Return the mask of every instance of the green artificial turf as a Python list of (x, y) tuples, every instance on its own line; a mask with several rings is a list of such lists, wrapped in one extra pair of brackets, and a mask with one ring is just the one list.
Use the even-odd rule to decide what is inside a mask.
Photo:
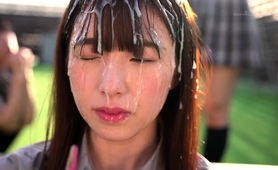
[[(233, 98), (231, 110), (231, 131), (227, 148), (226, 153), (224, 156), (224, 162), (260, 164), (267, 164), (278, 165), (278, 146), (277, 148), (278, 140), (278, 94), (277, 90), (271, 90), (265, 85), (259, 85), (251, 81), (240, 80)], [(50, 66), (41, 65), (34, 68), (36, 91), (36, 106), (37, 114), (32, 124), (23, 129), (9, 149), (8, 152), (10, 152), (28, 144), (44, 140), (46, 131), (47, 115), (52, 74)], [(200, 152), (202, 152), (204, 136), (204, 124), (201, 125), (202, 134), (200, 140)]]
[[(232, 100), (231, 113), (230, 120), (231, 118), (229, 141), (223, 158), (223, 162), (257, 164), (265, 164), (278, 165), (278, 146), (277, 148), (278, 140), (278, 92), (277, 87), (274, 88), (265, 84), (241, 79), (238, 84)], [(202, 153), (205, 143), (205, 127), (203, 123), (201, 126), (200, 151)]]
[(231, 119), (232, 123), (230, 141), (224, 161), (229, 162), (247, 163), (266, 164), (271, 164), (278, 165), (278, 146), (277, 148), (278, 140), (278, 96), (277, 89), (271, 91), (271, 86), (267, 87), (262, 84), (256, 86), (251, 82), (241, 81), (236, 91), (232, 105), (231, 112), (232, 112)]

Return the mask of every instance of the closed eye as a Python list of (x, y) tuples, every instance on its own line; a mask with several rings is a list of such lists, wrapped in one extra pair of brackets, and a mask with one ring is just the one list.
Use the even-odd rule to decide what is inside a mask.
[(87, 61), (90, 60), (94, 60), (99, 58), (101, 57), (79, 57), (79, 59)]
[(101, 58), (101, 55), (99, 54), (97, 54), (89, 52), (90, 53), (86, 53), (81, 55), (76, 55), (79, 59), (87, 61), (89, 60), (93, 60)]
[(142, 58), (131, 58), (130, 61), (137, 63), (146, 63), (155, 62), (155, 60), (146, 59)]
[(93, 52), (92, 50), (92, 46), (88, 44), (84, 44), (78, 43), (74, 45), (74, 52), (77, 57), (82, 60), (88, 61), (89, 60), (94, 60), (102, 57), (100, 56), (102, 55)]

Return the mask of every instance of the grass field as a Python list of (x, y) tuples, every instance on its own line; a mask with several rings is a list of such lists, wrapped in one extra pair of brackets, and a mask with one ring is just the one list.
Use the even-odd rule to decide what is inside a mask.
[[(242, 163), (261, 164), (267, 164), (278, 165), (278, 146), (277, 148), (278, 140), (278, 91), (269, 90), (270, 88), (265, 85), (259, 85), (249, 81), (241, 80), (238, 86), (232, 103), (231, 128), (230, 138), (226, 153), (224, 157), (224, 162)], [(51, 67), (47, 66), (39, 66), (34, 69), (36, 90), (36, 102), (37, 114), (33, 123), (23, 129), (9, 149), (10, 152), (28, 144), (44, 140), (46, 130), (47, 114), (52, 74), (51, 71)], [(202, 141), (204, 133), (202, 133), (200, 141), (201, 141)], [(200, 143), (200, 148), (202, 148), (204, 144)], [(202, 131), (204, 131), (204, 125), (202, 125)]]
[[(239, 163), (262, 164), (278, 165), (278, 149), (277, 145), (278, 141), (278, 93), (277, 89), (262, 83), (258, 84), (252, 81), (241, 79), (238, 85), (232, 102), (231, 113), (231, 131), (227, 148), (226, 153), (224, 156), (223, 162)], [(201, 126), (201, 139), (204, 139), (205, 134), (204, 129), (204, 125)], [(200, 142), (200, 148), (203, 148), (203, 142)]]

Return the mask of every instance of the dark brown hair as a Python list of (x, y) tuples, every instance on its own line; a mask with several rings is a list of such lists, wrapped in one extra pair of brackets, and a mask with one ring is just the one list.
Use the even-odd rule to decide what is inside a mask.
[[(175, 57), (177, 62), (180, 67), (180, 80), (178, 85), (169, 92), (165, 103), (158, 117), (160, 130), (163, 136), (162, 147), (164, 160), (166, 164), (166, 169), (173, 170), (181, 169), (186, 170), (196, 169), (197, 163), (198, 128), (199, 120), (199, 113), (195, 97), (197, 84), (199, 65), (199, 53), (197, 29), (192, 12), (187, 2), (178, 5), (174, 0), (128, 0), (129, 3), (134, 5), (138, 1), (141, 9), (145, 9), (146, 14), (151, 11), (160, 16), (164, 22), (175, 43), (176, 51)], [(56, 45), (53, 89), (52, 94), (52, 101), (51, 120), (53, 120), (53, 135), (50, 146), (46, 151), (46, 155), (43, 166), (44, 169), (64, 169), (71, 145), (75, 144), (80, 147), (85, 131), (88, 126), (81, 116), (78, 110), (71, 92), (69, 78), (67, 75), (67, 59), (70, 46), (70, 40), (76, 20), (85, 7), (96, 8), (105, 0), (71, 0), (65, 12), (60, 24)], [(134, 55), (140, 55), (143, 51), (141, 42), (134, 42), (132, 28), (136, 31), (140, 32), (140, 18), (135, 18), (135, 28), (132, 27), (132, 19), (128, 20), (131, 16), (129, 7), (121, 0), (115, 1), (117, 5), (112, 9), (117, 15), (117, 22), (113, 22), (111, 18), (111, 10), (109, 5), (104, 8), (102, 18), (102, 25), (104, 25), (101, 36), (102, 50), (109, 51), (113, 48), (112, 42), (117, 40), (117, 47), (121, 50), (133, 51)], [(112, 27), (117, 34), (112, 41), (111, 37), (111, 31)], [(47, 140), (51, 131), (48, 129)], [(196, 62), (197, 68), (193, 67)]]

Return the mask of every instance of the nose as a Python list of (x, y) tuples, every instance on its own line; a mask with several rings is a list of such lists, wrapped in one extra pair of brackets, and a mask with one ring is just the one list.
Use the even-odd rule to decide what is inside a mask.
[(127, 90), (126, 78), (127, 73), (124, 66), (118, 61), (113, 60), (106, 63), (105, 64), (102, 76), (102, 80), (99, 87), (101, 92), (102, 93), (109, 97), (118, 96), (123, 95)]

